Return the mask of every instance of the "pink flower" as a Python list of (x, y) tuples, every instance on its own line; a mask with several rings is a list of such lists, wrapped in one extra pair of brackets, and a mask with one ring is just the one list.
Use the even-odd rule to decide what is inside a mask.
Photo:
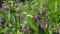
[(40, 28), (44, 28), (44, 24), (42, 22), (40, 25)]
[(48, 28), (48, 24), (41, 23), (40, 26), (40, 28)]
[(48, 28), (48, 24), (47, 25), (46, 23), (45, 28)]

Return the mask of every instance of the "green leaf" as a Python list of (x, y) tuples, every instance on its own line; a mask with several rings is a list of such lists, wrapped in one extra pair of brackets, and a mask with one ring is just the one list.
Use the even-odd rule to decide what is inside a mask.
[(37, 24), (33, 22), (32, 18), (28, 16), (27, 19), (28, 22), (31, 28), (36, 31), (38, 27), (37, 28)]
[(59, 0), (48, 0), (47, 5), (49, 7), (53, 7), (51, 6), (55, 5), (53, 4)]
[(6, 21), (9, 21), (8, 12), (9, 11), (0, 10), (0, 14), (4, 17)]

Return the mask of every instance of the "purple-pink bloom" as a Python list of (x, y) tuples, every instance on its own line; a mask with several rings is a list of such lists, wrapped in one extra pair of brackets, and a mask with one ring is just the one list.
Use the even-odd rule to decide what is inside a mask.
[(46, 12), (46, 8), (44, 7), (41, 8), (42, 13)]
[(33, 17), (33, 21), (36, 22), (38, 22), (39, 21), (37, 17), (35, 17), (37, 16)]
[(22, 28), (22, 30), (24, 33), (28, 31), (27, 30), (26, 28)]
[(27, 32), (27, 29), (23, 24), (22, 29), (22, 30), (24, 33)]
[(14, 7), (18, 7), (18, 3), (16, 3), (15, 2)]
[(59, 30), (56, 26), (53, 30), (53, 34), (59, 34)]
[(48, 28), (48, 24), (41, 23), (40, 26), (40, 28)]
[(9, 7), (3, 4), (2, 7), (3, 10), (8, 10), (9, 8)]
[(56, 33), (58, 32), (58, 29), (56, 28), (55, 27), (53, 31)]
[(5, 23), (5, 19), (1, 18), (0, 19), (0, 23), (3, 24)]
[(42, 22), (40, 25), (40, 28), (44, 28), (44, 24)]
[(45, 28), (48, 28), (48, 24), (47, 25), (46, 23)]
[(23, 14), (22, 16), (21, 14), (20, 19), (23, 20), (24, 18)]
[(27, 31), (27, 26), (26, 28), (25, 24), (20, 24), (21, 28), (22, 26), (22, 30), (25, 34)]

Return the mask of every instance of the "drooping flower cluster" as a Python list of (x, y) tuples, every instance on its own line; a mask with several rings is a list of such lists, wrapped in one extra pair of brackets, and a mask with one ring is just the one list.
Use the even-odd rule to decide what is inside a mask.
[(28, 33), (26, 34), (31, 34), (32, 32), (31, 27), (27, 24), (23, 24), (21, 23), (20, 25), (22, 29), (22, 31), (24, 34)]
[(27, 26), (26, 28), (25, 24), (20, 24), (21, 28), (22, 26), (22, 30), (25, 34), (27, 31)]
[(48, 28), (49, 24), (45, 23), (47, 24), (42, 23), (38, 26), (40, 26), (40, 28), (45, 29), (43, 28)]
[(4, 10), (8, 10), (10, 8), (4, 4), (2, 6), (3, 11)]

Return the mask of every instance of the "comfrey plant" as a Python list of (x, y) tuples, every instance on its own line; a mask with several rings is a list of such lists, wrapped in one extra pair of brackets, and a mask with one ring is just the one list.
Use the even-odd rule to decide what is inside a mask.
[[(60, 27), (60, 0), (0, 0), (0, 34), (60, 34), (60, 29), (59, 31)], [(56, 26), (57, 26), (57, 27), (56, 28)]]

